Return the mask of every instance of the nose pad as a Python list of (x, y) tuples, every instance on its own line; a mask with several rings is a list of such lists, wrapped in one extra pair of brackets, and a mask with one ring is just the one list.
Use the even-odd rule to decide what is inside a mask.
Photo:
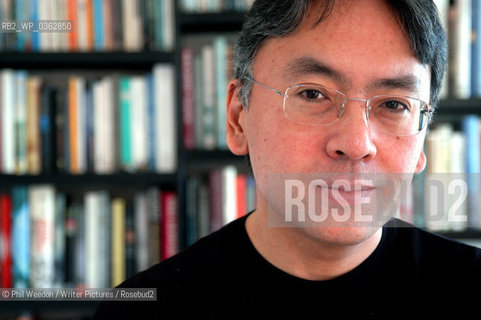
[(372, 108), (366, 101), (366, 120), (369, 120), (371, 109), (372, 111)]
[(339, 118), (341, 117), (345, 110), (346, 105), (349, 100), (362, 102), (365, 103), (365, 109), (364, 107), (365, 112), (364, 113), (365, 117), (363, 117), (366, 128), (369, 128), (368, 123), (370, 112), (372, 109), (372, 107), (368, 104), (368, 100), (364, 99), (348, 98), (346, 98), (341, 105), (342, 107), (339, 113)]

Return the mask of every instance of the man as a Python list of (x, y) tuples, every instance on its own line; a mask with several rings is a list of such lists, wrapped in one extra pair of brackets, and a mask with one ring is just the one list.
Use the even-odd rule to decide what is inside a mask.
[[(257, 185), (257, 205), (255, 211), (198, 242), (180, 254), (126, 281), (122, 287), (157, 287), (157, 303), (114, 303), (101, 305), (96, 317), (143, 317), (167, 319), (191, 317), (197, 319), (307, 318), (356, 317), (392, 318), (396, 316), (470, 313), (476, 306), (467, 304), (467, 296), (481, 284), (481, 251), (437, 236), (394, 220), (383, 226), (394, 213), (390, 205), (399, 202), (396, 195), (402, 184), (424, 169), (426, 162), (423, 146), (429, 118), (436, 105), (446, 62), (446, 41), (432, 0), (385, 1), (381, 0), (301, 1), (256, 0), (247, 18), (235, 52), (235, 79), (230, 82), (227, 105), (227, 140), (230, 150), (237, 155), (249, 155)], [(308, 184), (318, 201), (301, 200), (301, 187)], [(296, 187), (289, 188), (287, 183), (293, 181)]]

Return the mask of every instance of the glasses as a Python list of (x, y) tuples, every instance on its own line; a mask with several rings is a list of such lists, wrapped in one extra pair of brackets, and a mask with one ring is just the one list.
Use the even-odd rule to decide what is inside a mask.
[(253, 79), (246, 77), (246, 79), (273, 91), (284, 98), (283, 105), (284, 114), (287, 119), (298, 124), (310, 126), (330, 126), (339, 120), (343, 114), (348, 100), (366, 102), (366, 117), (370, 124), (370, 127), (385, 134), (397, 136), (409, 136), (416, 135), (425, 128), (431, 117), (433, 111), (427, 103), (419, 99), (400, 95), (377, 95), (367, 99), (359, 99), (349, 98), (340, 91), (315, 84), (299, 84), (288, 87), (284, 93), (268, 86)]

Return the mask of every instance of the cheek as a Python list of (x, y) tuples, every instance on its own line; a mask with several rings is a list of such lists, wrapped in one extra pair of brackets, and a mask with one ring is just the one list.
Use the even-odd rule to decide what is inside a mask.
[[(266, 190), (267, 186), (267, 181), (270, 174), (282, 172), (298, 172), (305, 161), (305, 156), (298, 156), (307, 149), (299, 136), (299, 129), (297, 125), (290, 122), (285, 118), (282, 112), (277, 112), (271, 109), (269, 113), (261, 113), (256, 110), (251, 109), (247, 121), (249, 154), (256, 182), (261, 189)], [(256, 108), (259, 104), (251, 104)]]
[(419, 136), (414, 136), (412, 137), (397, 137), (389, 142), (378, 144), (378, 156), (381, 163), (384, 164), (384, 171), (393, 173), (400, 172), (415, 172), (416, 168), (423, 146), (423, 137)]

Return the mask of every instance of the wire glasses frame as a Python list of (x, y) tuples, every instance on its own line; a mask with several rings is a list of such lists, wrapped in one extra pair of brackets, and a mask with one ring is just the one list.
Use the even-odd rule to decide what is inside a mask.
[(343, 92), (316, 84), (299, 84), (288, 87), (284, 93), (249, 77), (243, 79), (251, 81), (276, 93), (284, 98), (283, 105), (284, 114), (287, 119), (298, 124), (310, 126), (330, 126), (339, 120), (343, 114), (348, 100), (366, 102), (366, 118), (371, 125), (381, 130), (385, 134), (397, 136), (411, 136), (416, 135), (424, 129), (432, 116), (433, 111), (429, 104), (419, 99), (400, 95), (378, 95), (365, 99), (348, 98)]

